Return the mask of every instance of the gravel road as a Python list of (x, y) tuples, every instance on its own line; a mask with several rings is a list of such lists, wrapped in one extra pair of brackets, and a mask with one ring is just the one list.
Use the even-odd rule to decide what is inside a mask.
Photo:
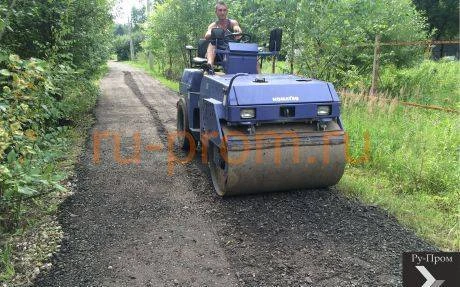
[(111, 62), (109, 74), (100, 82), (103, 93), (95, 111), (97, 121), (87, 141), (87, 147), (78, 164), (75, 193), (61, 205), (59, 219), (65, 233), (61, 249), (53, 258), (51, 271), (36, 278), (35, 286), (335, 286), (401, 286), (401, 255), (405, 251), (435, 250), (381, 209), (365, 205), (346, 198), (337, 189), (310, 190), (235, 197), (223, 199), (215, 195), (207, 168), (196, 158), (189, 164), (175, 164), (173, 174), (168, 174), (168, 133), (175, 130), (175, 104), (179, 96), (141, 71), (120, 63)]

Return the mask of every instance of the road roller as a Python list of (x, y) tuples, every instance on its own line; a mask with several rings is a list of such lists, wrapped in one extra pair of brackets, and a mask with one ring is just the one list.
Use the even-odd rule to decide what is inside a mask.
[[(282, 30), (278, 29), (271, 30), (268, 50), (264, 51), (255, 43), (251, 43), (249, 34), (228, 35), (221, 29), (215, 28), (210, 41), (216, 41), (216, 71), (207, 64), (204, 55), (209, 41), (199, 40), (197, 48), (186, 46), (190, 57), (190, 66), (184, 70), (180, 84), (180, 99), (177, 103), (177, 121), (178, 143), (180, 147), (187, 150), (199, 148), (203, 161), (208, 164), (215, 192), (221, 196), (329, 187), (336, 184), (342, 177), (345, 165), (345, 136), (340, 114), (340, 99), (332, 84), (324, 81), (288, 74), (259, 74), (258, 70), (264, 58), (277, 56), (280, 50)], [(225, 45), (219, 45), (218, 41), (224, 41)]]

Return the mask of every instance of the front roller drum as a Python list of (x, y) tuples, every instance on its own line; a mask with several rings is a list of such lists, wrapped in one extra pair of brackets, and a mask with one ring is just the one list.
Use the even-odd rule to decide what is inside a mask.
[(293, 146), (289, 145), (261, 149), (239, 150), (227, 150), (225, 146), (221, 148), (212, 143), (208, 148), (208, 162), (215, 191), (221, 196), (293, 190), (309, 188), (325, 188), (336, 184), (342, 176), (345, 168), (345, 145), (343, 141), (339, 143), (327, 143), (316, 145)]

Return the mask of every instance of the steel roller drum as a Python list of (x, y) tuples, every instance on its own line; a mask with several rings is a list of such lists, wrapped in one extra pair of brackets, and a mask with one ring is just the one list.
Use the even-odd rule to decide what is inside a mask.
[(217, 193), (222, 196), (291, 190), (309, 188), (318, 188), (331, 186), (337, 183), (343, 175), (346, 160), (345, 153), (345, 138), (344, 133), (335, 121), (329, 122), (325, 131), (318, 131), (316, 124), (295, 123), (270, 125), (257, 127), (252, 136), (242, 128), (224, 127), (223, 131), (225, 142), (220, 148), (211, 144), (208, 148), (208, 161), (214, 186)]

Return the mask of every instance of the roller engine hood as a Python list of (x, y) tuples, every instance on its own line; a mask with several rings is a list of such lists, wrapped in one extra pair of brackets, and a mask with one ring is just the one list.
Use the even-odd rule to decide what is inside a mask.
[[(235, 79), (231, 88), (229, 95), (230, 105), (237, 105), (241, 106), (254, 105), (287, 104), (294, 104), (316, 102), (330, 102), (334, 101), (334, 97), (332, 96), (329, 83), (316, 80), (301, 78), (297, 76), (287, 75), (250, 75), (248, 76), (242, 76)], [(255, 78), (265, 78), (265, 82), (255, 82)]]
[[(235, 78), (230, 88), (228, 95), (228, 103), (232, 106), (272, 105), (277, 104), (287, 105), (292, 104), (319, 103), (324, 103), (339, 102), (339, 99), (332, 84), (322, 81), (312, 79), (308, 79), (292, 75), (245, 75)], [(220, 101), (224, 100), (223, 93), (229, 89), (231, 79), (235, 75), (227, 75), (223, 76), (204, 76), (200, 95), (204, 98), (212, 97)], [(256, 78), (261, 79), (265, 79), (265, 82), (255, 81)]]

